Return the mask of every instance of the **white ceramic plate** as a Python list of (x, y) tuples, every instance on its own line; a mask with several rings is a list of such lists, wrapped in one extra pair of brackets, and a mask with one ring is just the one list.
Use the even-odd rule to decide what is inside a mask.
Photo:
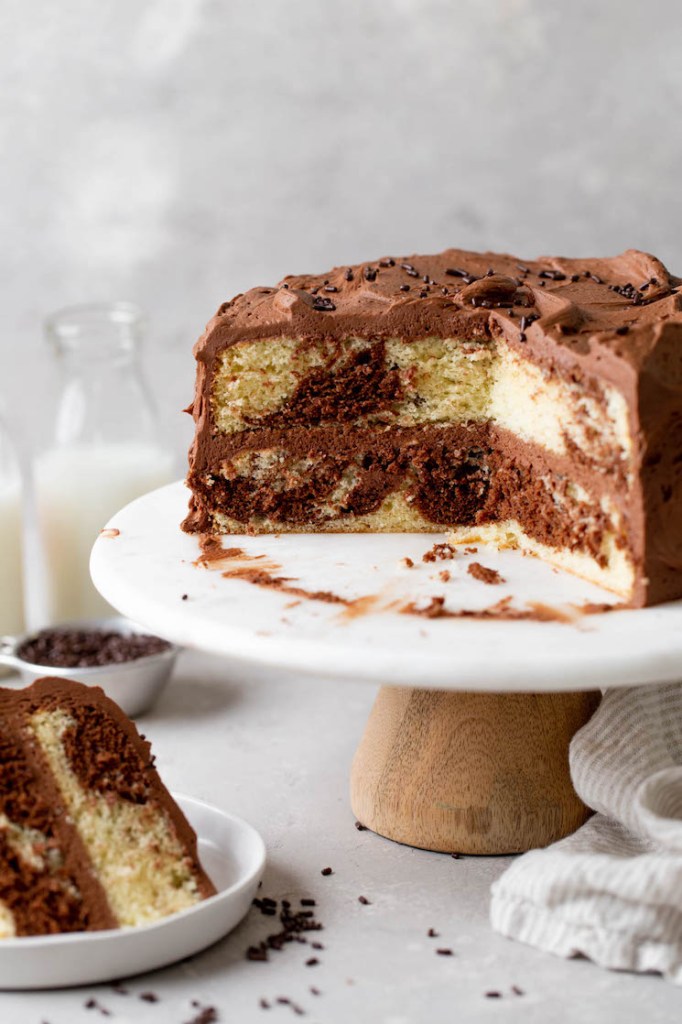
[(0, 990), (27, 990), (101, 983), (157, 969), (194, 954), (223, 937), (239, 923), (248, 911), (262, 875), (265, 863), (265, 847), (260, 835), (244, 821), (207, 804), (184, 796), (172, 794), (198, 835), (199, 854), (204, 867), (217, 889), (217, 895), (157, 923), (136, 928), (10, 939), (0, 941)]
[[(287, 535), (225, 538), (226, 546), (243, 548), (246, 568), (265, 567), (309, 591), (328, 590), (348, 599), (369, 598), (362, 614), (349, 616), (341, 605), (294, 597), (194, 565), (200, 552), (197, 538), (182, 532), (179, 525), (187, 512), (188, 490), (178, 482), (141, 497), (114, 516), (94, 546), (91, 562), (92, 580), (106, 599), (123, 614), (172, 642), (226, 656), (320, 676), (443, 689), (546, 692), (671, 681), (682, 676), (682, 601), (641, 610), (576, 617), (572, 624), (554, 622), (428, 618), (398, 613), (390, 604), (444, 595), (449, 610), (483, 608), (509, 596), (519, 608), (533, 600), (556, 608), (618, 599), (597, 587), (515, 551), (498, 552), (482, 545), (474, 556), (460, 550), (455, 561), (424, 563), (421, 556), (444, 537), (432, 534), (367, 534)], [(472, 578), (465, 569), (473, 559), (500, 571), (506, 583), (490, 587)], [(449, 569), (452, 579), (443, 583), (437, 573)], [(405, 555), (415, 560), (412, 570), (401, 565)]]

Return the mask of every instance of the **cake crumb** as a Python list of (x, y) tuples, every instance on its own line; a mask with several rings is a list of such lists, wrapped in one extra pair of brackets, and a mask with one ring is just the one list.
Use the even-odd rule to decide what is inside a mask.
[(414, 568), (414, 561), (410, 557), (406, 556), (401, 560), (401, 564), (406, 568)]
[(467, 569), (468, 573), (477, 580), (489, 585), (497, 585), (506, 582), (506, 581), (497, 570), (485, 566), (478, 562), (472, 562)]
[(449, 570), (441, 570), (438, 574), (439, 579), (443, 582), (449, 582), (451, 579), (451, 574)]
[(455, 549), (447, 542), (445, 543), (437, 543), (428, 551), (422, 556), (422, 561), (426, 563), (431, 563), (440, 560), (452, 560), (455, 556)]
[(464, 549), (466, 554), (474, 554), (478, 553), (478, 548), (474, 546), (469, 546)]

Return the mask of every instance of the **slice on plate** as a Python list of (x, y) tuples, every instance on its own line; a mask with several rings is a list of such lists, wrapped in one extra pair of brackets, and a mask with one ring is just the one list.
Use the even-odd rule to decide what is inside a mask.
[(161, 781), (153, 765), (150, 746), (123, 712), (99, 689), (66, 680), (45, 678), (22, 690), (0, 689), (0, 938), (146, 925), (195, 904), (216, 892), (198, 859), (195, 833)]

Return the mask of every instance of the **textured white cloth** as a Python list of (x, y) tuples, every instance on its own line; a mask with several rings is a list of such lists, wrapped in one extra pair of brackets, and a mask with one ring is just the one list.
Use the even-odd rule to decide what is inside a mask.
[(564, 957), (582, 954), (605, 967), (642, 972), (655, 971), (682, 985), (682, 684), (607, 691), (593, 718), (575, 735), (570, 748), (571, 775), (577, 792), (597, 813), (576, 833), (545, 849), (521, 855), (492, 887), (491, 920), (496, 931)]

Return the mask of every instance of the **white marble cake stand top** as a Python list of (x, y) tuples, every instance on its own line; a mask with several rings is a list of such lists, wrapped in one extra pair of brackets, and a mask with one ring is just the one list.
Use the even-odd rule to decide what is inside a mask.
[[(499, 552), (480, 545), (476, 555), (459, 549), (455, 560), (424, 563), (422, 557), (443, 535), (290, 535), (223, 538), (225, 547), (241, 547), (246, 557), (208, 568), (194, 564), (200, 554), (198, 538), (182, 532), (179, 525), (187, 510), (188, 491), (180, 481), (141, 497), (116, 514), (94, 544), (90, 569), (97, 588), (119, 612), (181, 646), (318, 676), (439, 689), (548, 692), (661, 682), (676, 679), (682, 670), (682, 601), (647, 609), (575, 616), (572, 622), (481, 619), (432, 618), (400, 613), (397, 609), (410, 600), (426, 606), (432, 597), (444, 596), (448, 610), (486, 608), (509, 596), (519, 609), (531, 602), (564, 609), (587, 602), (618, 601), (598, 588), (515, 551)], [(367, 599), (352, 607), (297, 597), (222, 574), (223, 569), (262, 568), (271, 576), (290, 577), (292, 586), (332, 592), (347, 600)], [(466, 570), (472, 560), (498, 570), (507, 582), (493, 587), (474, 579)], [(411, 570), (401, 562), (407, 555), (415, 564)], [(451, 573), (449, 582), (438, 578), (443, 569)]]

